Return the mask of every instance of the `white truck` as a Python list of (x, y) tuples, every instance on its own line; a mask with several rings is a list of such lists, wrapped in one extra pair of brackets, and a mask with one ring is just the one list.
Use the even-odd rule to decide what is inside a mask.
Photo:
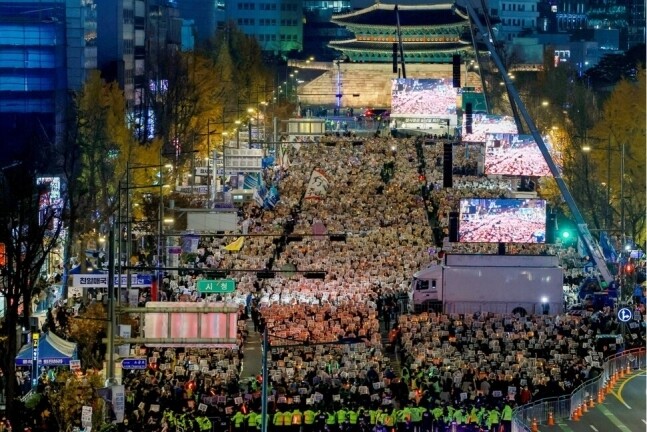
[(535, 314), (558, 314), (563, 312), (563, 270), (558, 266), (558, 257), (547, 255), (476, 255), (448, 254), (444, 256), (443, 263), (431, 265), (415, 273), (411, 284), (409, 304), (414, 311), (431, 310), (448, 313), (470, 314), (477, 312)]

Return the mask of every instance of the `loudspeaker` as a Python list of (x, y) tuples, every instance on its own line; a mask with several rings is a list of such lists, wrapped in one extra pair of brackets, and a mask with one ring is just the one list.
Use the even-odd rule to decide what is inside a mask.
[(467, 134), (471, 134), (473, 130), (472, 128), (473, 124), (473, 107), (471, 102), (467, 102), (465, 108), (465, 120), (466, 132)]
[(461, 56), (457, 54), (455, 54), (452, 59), (453, 69), (453, 87), (456, 88), (460, 88), (461, 86), (460, 80), (461, 78)]
[(555, 244), (555, 234), (557, 230), (556, 217), (556, 213), (547, 213), (546, 230), (546, 240), (545, 238), (547, 244)]
[(449, 242), (458, 242), (459, 240), (458, 236), (459, 222), (459, 212), (449, 212)]
[(451, 142), (445, 142), (443, 145), (443, 188), (449, 188), (453, 187), (452, 169), (453, 167), (453, 146)]
[(392, 56), (393, 72), (394, 74), (398, 72), (398, 44), (393, 42), (392, 47)]

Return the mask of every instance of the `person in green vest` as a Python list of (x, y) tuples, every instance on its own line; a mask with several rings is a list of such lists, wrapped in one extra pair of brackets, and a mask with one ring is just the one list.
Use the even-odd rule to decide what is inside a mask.
[(394, 414), (397, 430), (402, 431), (408, 431), (413, 430), (412, 415), (412, 408), (408, 406), (404, 406), (404, 408), (400, 409), (395, 409)]
[(256, 426), (256, 417), (260, 415), (256, 413), (256, 412), (250, 409), (248, 413), (245, 415), (246, 429), (249, 432), (253, 431)]
[(348, 421), (351, 428), (355, 428), (358, 423), (361, 409), (362, 408), (356, 409), (354, 407), (350, 407), (347, 412), (348, 416)]
[(336, 411), (337, 421), (337, 425), (340, 426), (344, 424), (346, 422), (347, 418), (347, 410), (343, 407), (342, 407)]
[(272, 418), (272, 422), (273, 430), (275, 431), (281, 429), (282, 429), (284, 416), (283, 412), (277, 409), (274, 413)]
[(292, 411), (286, 408), (286, 410), (283, 414), (283, 426), (282, 430), (286, 431), (291, 430), (292, 422)]
[(337, 425), (337, 415), (333, 408), (331, 406), (326, 412), (326, 426), (329, 431), (334, 432), (338, 429), (336, 427)]
[(414, 426), (414, 430), (419, 431), (421, 426), (423, 415), (426, 411), (427, 413), (427, 409), (423, 406), (417, 405), (419, 406), (412, 407), (411, 410), (411, 420)]
[(433, 422), (436, 427), (441, 423), (444, 410), (443, 409), (440, 405), (436, 405), (431, 411), (433, 418)]
[(455, 422), (457, 425), (461, 425), (465, 422), (466, 418), (465, 420), (466, 414), (465, 416), (464, 408), (460, 407), (457, 407), (453, 412), (451, 421)]
[[(263, 418), (262, 414), (257, 414), (255, 420), (255, 424), (257, 432), (258, 431), (262, 429), (262, 426)], [(269, 413), (266, 413), (265, 416), (266, 420), (265, 421), (269, 428), (270, 425), (270, 417)]]
[(378, 418), (380, 417), (382, 413), (380, 409), (379, 408), (375, 409), (369, 409), (370, 423), (371, 426), (375, 426), (377, 423)]
[(495, 408), (493, 408), (488, 411), (487, 415), (487, 426), (489, 430), (496, 431), (499, 425), (500, 421), (500, 416), (499, 411)]
[(316, 418), (318, 414), (318, 412), (313, 410), (309, 407), (305, 410), (303, 414), (303, 424), (304, 422), (303, 431), (306, 432), (313, 432), (314, 430), (314, 426)]
[(505, 432), (511, 432), (512, 428), (511, 423), (512, 425), (513, 408), (510, 402), (507, 402), (504, 406), (501, 415), (501, 422), (504, 427)]
[(170, 410), (165, 410), (163, 414), (164, 419), (166, 420), (170, 427), (174, 428), (176, 425), (176, 418), (174, 413)]
[(234, 429), (234, 430), (238, 431), (242, 431), (244, 427), (245, 423), (246, 416), (239, 409), (231, 418), (231, 422), (233, 423)]
[(383, 423), (390, 431), (395, 425), (395, 413), (393, 409), (389, 410), (387, 410), (383, 415)]
[(196, 417), (195, 419), (198, 424), (199, 429), (201, 432), (204, 431), (211, 431), (212, 427), (212, 423), (210, 419), (205, 416), (199, 416), (201, 417)]
[(467, 415), (467, 418), (465, 423), (473, 426), (477, 426), (481, 423), (479, 423), (478, 408), (474, 405), (473, 404)]
[(303, 423), (303, 413), (296, 407), (292, 412), (292, 417), (291, 421), (292, 429), (295, 432), (300, 432), (301, 428), (301, 426)]

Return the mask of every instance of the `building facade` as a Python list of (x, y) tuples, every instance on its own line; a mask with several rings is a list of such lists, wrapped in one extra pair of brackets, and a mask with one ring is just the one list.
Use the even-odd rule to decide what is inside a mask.
[(303, 51), (303, 2), (296, 0), (236, 0), (226, 2), (224, 21), (235, 23), (240, 30), (246, 34), (255, 38), (263, 51), (285, 57), (292, 53), (297, 53)]
[(0, 136), (0, 159), (5, 162), (21, 157), (25, 148), (34, 143), (53, 148), (61, 138), (66, 122), (65, 115), (69, 100), (69, 92), (79, 90), (83, 84), (89, 70), (97, 68), (97, 37), (96, 4), (91, 0), (82, 2), (69, 0), (13, 0), (0, 2), (0, 126), (3, 132)]

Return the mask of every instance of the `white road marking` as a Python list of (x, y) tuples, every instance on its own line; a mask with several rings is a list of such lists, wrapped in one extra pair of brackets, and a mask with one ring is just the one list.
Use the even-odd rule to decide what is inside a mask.
[(596, 428), (592, 425), (590, 425), (591, 429), (596, 432), (598, 432), (598, 429)]
[(643, 419), (642, 418), (643, 424), (644, 422), (647, 426), (647, 420)]

